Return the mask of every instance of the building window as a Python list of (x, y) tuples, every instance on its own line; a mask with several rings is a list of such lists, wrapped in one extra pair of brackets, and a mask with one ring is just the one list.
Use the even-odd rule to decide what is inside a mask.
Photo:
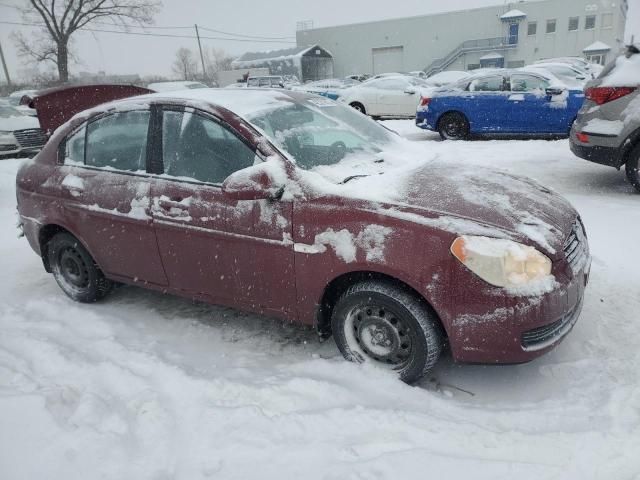
[(588, 15), (590, 16), (586, 16), (585, 23), (585, 30), (588, 30), (595, 29), (596, 23), (596, 16), (594, 15)]
[(528, 36), (532, 36), (536, 35), (537, 31), (537, 22), (533, 21), (535, 22), (529, 22), (527, 32)]
[(612, 28), (613, 26), (613, 14), (611, 13), (604, 13), (603, 15), (602, 13), (601, 24), (601, 28)]
[(546, 33), (548, 34), (555, 33), (556, 31), (556, 19), (551, 19), (553, 20), (547, 20), (546, 27)]
[(569, 19), (568, 30), (571, 31), (577, 31), (579, 28), (579, 17), (570, 17)]
[(507, 62), (507, 68), (521, 68), (525, 66), (525, 61), (523, 60), (518, 60), (514, 61), (511, 61)]

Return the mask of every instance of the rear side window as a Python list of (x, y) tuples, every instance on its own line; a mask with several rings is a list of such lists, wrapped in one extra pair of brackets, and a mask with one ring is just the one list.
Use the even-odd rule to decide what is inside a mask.
[(501, 76), (494, 76), (490, 77), (485, 77), (473, 80), (469, 85), (469, 91), (484, 92), (497, 92), (503, 90), (504, 78)]
[(536, 91), (544, 92), (549, 86), (549, 82), (541, 78), (534, 76), (528, 75), (516, 74), (511, 76), (511, 91), (516, 92), (538, 92)]
[(163, 120), (162, 137), (164, 173), (175, 177), (188, 178), (207, 183), (221, 183), (230, 175), (236, 171), (252, 166), (255, 160), (255, 153), (241, 140), (234, 134), (217, 122), (196, 113), (167, 110), (163, 112)]
[(64, 164), (70, 164), (83, 165), (84, 163), (85, 145), (86, 125), (66, 139)]
[(146, 170), (146, 152), (149, 117), (149, 111), (132, 111), (113, 114), (91, 122), (87, 126), (85, 164), (89, 166), (110, 168), (127, 171), (133, 171)]

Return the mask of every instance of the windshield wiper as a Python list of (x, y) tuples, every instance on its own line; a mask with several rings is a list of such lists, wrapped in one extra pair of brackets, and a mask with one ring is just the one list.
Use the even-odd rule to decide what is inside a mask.
[(366, 177), (370, 176), (371, 175), (361, 174), (359, 175), (355, 175), (349, 176), (342, 180), (339, 184), (345, 184), (354, 179)]

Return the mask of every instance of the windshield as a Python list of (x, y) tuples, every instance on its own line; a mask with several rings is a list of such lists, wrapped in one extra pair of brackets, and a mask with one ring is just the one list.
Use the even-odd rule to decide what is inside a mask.
[(248, 118), (251, 123), (262, 130), (273, 143), (288, 153), (300, 168), (309, 169), (319, 166), (336, 164), (346, 157), (364, 153), (369, 154), (379, 153), (384, 147), (395, 140), (394, 134), (370, 119), (355, 111), (351, 108), (323, 98), (309, 98), (258, 114)]
[(24, 116), (24, 114), (18, 110), (10, 106), (6, 105), (0, 105), (0, 118), (7, 118), (19, 116)]

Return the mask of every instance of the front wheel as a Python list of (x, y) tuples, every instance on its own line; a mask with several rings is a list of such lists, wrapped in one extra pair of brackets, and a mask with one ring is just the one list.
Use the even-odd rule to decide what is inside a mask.
[(366, 115), (366, 111), (365, 106), (358, 102), (354, 102), (350, 104), (350, 106), (359, 112)]
[(628, 180), (634, 187), (640, 193), (640, 143), (633, 148), (629, 154), (628, 159), (626, 163), (626, 175)]
[(78, 302), (87, 303), (95, 302), (101, 299), (109, 293), (113, 286), (112, 282), (106, 278), (97, 266), (89, 253), (77, 239), (68, 233), (57, 233), (47, 245), (48, 261), (55, 279), (60, 287), (69, 297)]
[(461, 140), (466, 139), (469, 135), (469, 124), (465, 116), (457, 112), (446, 113), (438, 122), (438, 132), (443, 140)]
[(395, 371), (400, 379), (408, 383), (414, 382), (426, 374), (436, 363), (440, 355), (442, 347), (442, 336), (437, 318), (423, 301), (405, 290), (388, 283), (371, 281), (354, 284), (342, 294), (335, 306), (331, 321), (332, 332), (337, 345), (344, 357), (348, 360), (360, 363), (367, 362)]

